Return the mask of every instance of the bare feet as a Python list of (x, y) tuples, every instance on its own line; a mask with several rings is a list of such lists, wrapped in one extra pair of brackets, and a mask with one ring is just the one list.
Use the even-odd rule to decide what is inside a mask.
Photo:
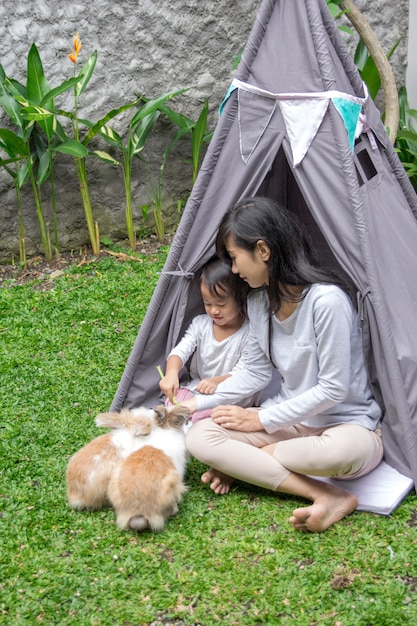
[(210, 487), (214, 492), (219, 495), (224, 495), (230, 492), (230, 488), (235, 479), (213, 468), (210, 468), (209, 470), (202, 474), (201, 478), (202, 482), (206, 484), (210, 482)]
[(358, 502), (356, 496), (348, 493), (338, 488), (334, 488), (330, 487), (328, 491), (322, 493), (314, 500), (313, 504), (307, 507), (295, 509), (292, 516), (289, 520), (295, 529), (303, 531), (318, 532), (322, 532), (354, 511), (357, 507)]

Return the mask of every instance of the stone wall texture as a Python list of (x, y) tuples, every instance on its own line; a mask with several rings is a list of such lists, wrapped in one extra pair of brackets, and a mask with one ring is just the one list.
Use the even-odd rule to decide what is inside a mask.
[[(95, 121), (111, 110), (131, 101), (137, 92), (153, 97), (172, 90), (191, 87), (189, 91), (172, 102), (171, 106), (192, 119), (197, 119), (205, 99), (209, 99), (209, 126), (214, 129), (218, 107), (233, 75), (232, 65), (246, 41), (261, 0), (155, 0), (97, 0), (91, 3), (74, 0), (2, 0), (0, 7), (0, 62), (8, 76), (25, 84), (27, 55), (33, 41), (39, 49), (46, 77), (52, 88), (73, 75), (73, 65), (68, 59), (74, 35), (78, 32), (83, 45), (79, 58), (80, 66), (95, 49), (98, 53), (98, 60), (92, 79), (79, 101), (80, 116)], [(99, 223), (101, 235), (115, 240), (125, 238), (123, 178), (119, 167), (88, 158), (88, 176), (95, 217)], [(63, 154), (56, 157), (56, 191), (61, 249), (76, 249), (88, 241), (78, 183), (72, 160)], [(406, 66), (408, 16), (408, 0), (372, 0), (356, 0), (386, 50), (401, 36), (401, 43), (395, 54), (393, 65), (398, 84), (403, 84)], [(163, 189), (163, 200), (169, 220), (175, 226), (178, 200), (185, 201), (191, 189), (190, 142), (185, 137), (176, 146), (168, 162)], [(18, 255), (18, 218), (15, 192), (9, 175), (0, 168), (0, 260)], [(158, 171), (163, 152), (175, 134), (172, 125), (163, 120), (156, 128), (144, 150), (153, 178)], [(143, 162), (137, 161), (134, 167), (133, 183), (135, 225), (144, 227), (142, 205), (149, 205), (150, 197), (148, 174)], [(38, 225), (31, 191), (27, 185), (22, 195), (27, 252), (32, 255), (41, 251)], [(122, 136), (126, 134), (131, 114), (123, 114), (111, 123)], [(43, 192), (44, 208), (47, 219), (51, 223), (50, 189), (47, 181)], [(55, 107), (72, 110), (72, 99), (69, 94), (56, 98)], [(0, 127), (7, 127), (7, 118), (0, 109)], [(353, 49), (356, 42), (351, 37), (347, 44)], [(104, 149), (106, 144), (98, 143), (93, 148)]]

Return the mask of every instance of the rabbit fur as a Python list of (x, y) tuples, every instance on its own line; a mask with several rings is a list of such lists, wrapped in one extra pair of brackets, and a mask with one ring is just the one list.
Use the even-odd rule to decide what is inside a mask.
[(155, 425), (147, 439), (146, 445), (128, 456), (113, 470), (108, 489), (108, 497), (116, 512), (119, 529), (130, 529), (139, 531), (149, 528), (156, 532), (163, 528), (167, 519), (178, 512), (178, 506), (186, 489), (183, 480), (187, 458), (183, 425), (187, 420), (189, 412), (185, 412), (184, 407), (177, 406), (167, 410), (163, 407), (156, 407), (155, 412)]
[[(159, 406), (154, 409), (139, 408), (133, 409), (122, 409), (120, 413), (109, 412), (98, 415), (95, 420), (96, 425), (111, 428), (111, 432), (97, 437), (73, 455), (68, 464), (66, 473), (68, 502), (72, 508), (95, 510), (114, 505), (120, 528), (132, 528), (139, 530), (149, 527), (155, 530), (162, 528), (166, 519), (177, 512), (177, 505), (186, 489), (182, 482), (188, 457), (186, 449), (183, 428), (188, 419), (189, 411), (184, 407), (176, 406), (169, 409)], [(144, 515), (138, 514), (142, 519), (136, 521), (129, 525), (129, 520), (134, 514), (125, 519), (121, 511), (126, 515), (127, 505), (127, 498), (138, 496), (141, 490), (136, 490), (135, 482), (142, 480), (144, 470), (147, 477), (152, 470), (152, 481), (148, 480), (142, 489), (150, 502), (154, 499), (154, 508), (147, 506)], [(147, 446), (143, 459), (142, 470), (138, 469), (141, 464), (137, 452)], [(158, 479), (158, 466), (165, 480)], [(162, 514), (158, 517), (155, 511), (162, 507)], [(112, 485), (110, 498), (110, 484), (112, 480)], [(151, 515), (151, 522), (147, 516)]]

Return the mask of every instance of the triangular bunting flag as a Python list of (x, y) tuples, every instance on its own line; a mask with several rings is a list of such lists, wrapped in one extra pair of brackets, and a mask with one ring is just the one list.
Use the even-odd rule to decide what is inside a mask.
[(226, 103), (235, 89), (237, 89), (237, 87), (232, 83), (229, 87), (226, 94), (223, 99), (222, 103), (220, 104), (219, 111), (219, 116), (222, 114), (223, 110), (224, 107)]
[(359, 117), (361, 111), (362, 105), (342, 98), (332, 98), (333, 103), (342, 118), (345, 125), (348, 136), (349, 144), (352, 152), (354, 148), (355, 134)]
[(239, 124), (240, 150), (243, 161), (247, 163), (254, 150), (269, 124), (271, 118), (276, 107), (276, 101), (270, 98), (261, 97), (246, 91), (239, 90), (238, 94), (239, 110), (238, 116)]
[(310, 99), (279, 100), (279, 104), (284, 120), (293, 155), (293, 166), (295, 167), (301, 162), (308, 150), (320, 126), (328, 106), (329, 98), (318, 98)]

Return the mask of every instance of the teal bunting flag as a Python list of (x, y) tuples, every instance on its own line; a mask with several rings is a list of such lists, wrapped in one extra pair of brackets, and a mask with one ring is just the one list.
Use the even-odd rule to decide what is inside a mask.
[(349, 144), (352, 151), (354, 150), (355, 133), (360, 112), (361, 112), (362, 105), (347, 100), (342, 98), (332, 98), (332, 101), (338, 112), (342, 118), (348, 135)]

